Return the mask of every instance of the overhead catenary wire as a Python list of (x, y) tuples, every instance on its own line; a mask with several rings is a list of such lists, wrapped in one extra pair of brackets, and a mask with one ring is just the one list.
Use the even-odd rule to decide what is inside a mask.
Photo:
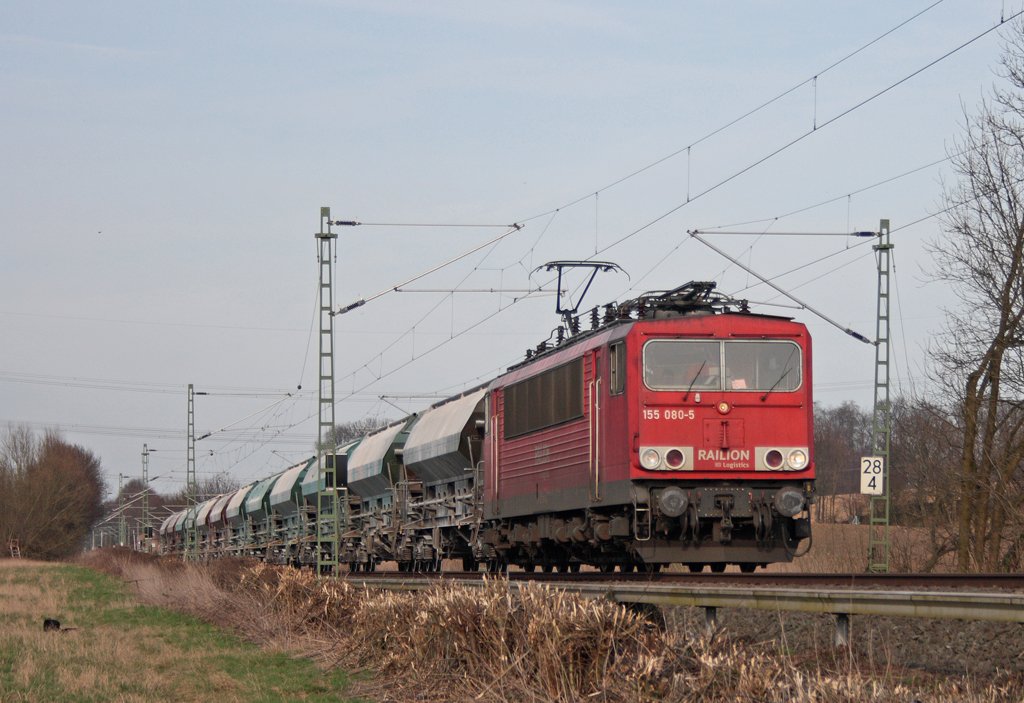
[[(944, 1), (938, 0), (867, 43), (777, 96), (684, 147), (599, 189), (559, 207), (521, 220), (507, 227), (514, 228), (492, 241), (497, 241), (521, 229), (525, 223), (541, 217), (555, 214), (560, 210), (570, 207), (628, 180), (685, 151), (739, 122), (802, 86), (816, 79), (914, 20)], [(621, 243), (668, 216), (690, 202), (708, 194), (719, 187), (792, 146), (811, 134), (876, 98), (941, 60), (941, 58), (860, 103), (819, 125), (815, 124), (813, 129), (756, 162), (691, 198), (688, 193), (686, 202), (623, 238), (599, 250), (595, 239), (595, 256)], [(461, 259), (489, 243), (480, 246), (451, 259), (407, 281), (385, 289), (367, 298), (361, 298), (348, 305), (338, 309), (335, 314), (344, 314), (413, 281), (435, 272)], [(331, 224), (356, 226), (368, 223), (338, 220)], [(406, 223), (410, 226), (425, 226), (442, 227), (446, 225), (434, 223)], [(401, 226), (397, 223), (372, 223), (381, 226)], [(976, 37), (973, 41), (988, 33), (991, 29)], [(951, 54), (968, 44), (964, 44)]]
[[(848, 115), (986, 35), (1005, 22), (1024, 14), (1023, 10), (1008, 18), (1004, 18), (1000, 24), (986, 30), (924, 66), (815, 127), (701, 192), (684, 202), (627, 234), (623, 237), (595, 252), (596, 256), (628, 240), (674, 213), (691, 202), (710, 193), (798, 143), (808, 136)], [(338, 310), (337, 314), (348, 312), (413, 281), (435, 272), (487, 245), (485, 243), (404, 282), (383, 290), (368, 298), (362, 298)], [(558, 211), (582, 201), (589, 197), (647, 170), (648, 166), (624, 177), (609, 185), (563, 206), (519, 221), (512, 226), (516, 228), (491, 241), (497, 241), (513, 233), (522, 227), (522, 223), (548, 215), (554, 216)], [(944, 0), (939, 0), (846, 57), (814, 75), (818, 76), (898, 29)], [(338, 222), (338, 224), (360, 224), (353, 222)]]
[(391, 223), (377, 222), (338, 221), (331, 221), (332, 225), (380, 227), (417, 228), (417, 227), (430, 228), (516, 228), (516, 223), (509, 224), (459, 223), (419, 222)]
[(959, 154), (953, 154), (929, 163), (856, 189), (838, 196), (832, 197), (808, 206), (804, 206), (780, 215), (713, 226), (703, 226), (696, 228), (701, 231), (719, 230), (734, 227), (739, 227), (763, 223), (774, 222), (824, 206), (857, 195), (936, 166), (954, 158)]
[(876, 343), (865, 336), (849, 328), (845, 327), (817, 309), (778, 286), (752, 269), (743, 264), (706, 240), (700, 237), (698, 233), (690, 230), (689, 235), (706, 246), (757, 278), (767, 285), (791, 300), (801, 305), (811, 313), (857, 340), (870, 345)]
[(517, 223), (510, 226), (506, 232), (464, 252), (432, 268), (402, 282), (384, 289), (377, 293), (366, 298), (362, 298), (331, 313), (333, 315), (343, 314), (381, 297), (413, 282), (421, 279), (439, 270), (444, 268), (504, 239), (509, 236), (523, 229), (523, 225)]
[(884, 88), (833, 116), (814, 129), (806, 131), (777, 148), (727, 176), (709, 187), (630, 232), (601, 250), (600, 254), (631, 239), (640, 233), (674, 214), (691, 203), (709, 194), (787, 150), (814, 134), (870, 103), (996, 30), (1005, 23), (1024, 15), (1023, 9), (994, 26), (983, 31)]
[[(523, 218), (520, 222), (525, 223), (567, 209), (601, 193), (617, 186), (685, 152), (688, 156), (687, 171), (687, 201), (691, 200), (689, 193), (689, 158), (692, 148), (713, 137), (759, 112), (849, 60), (944, 2), (946, 0), (937, 0), (918, 12), (824, 68), (817, 71), (810, 77), (803, 80), (697, 139), (686, 146), (678, 149), (644, 166), (597, 189), (557, 207), (530, 217)], [(815, 126), (812, 132), (819, 128), (814, 117)], [(1001, 17), (1000, 25), (1007, 20)]]

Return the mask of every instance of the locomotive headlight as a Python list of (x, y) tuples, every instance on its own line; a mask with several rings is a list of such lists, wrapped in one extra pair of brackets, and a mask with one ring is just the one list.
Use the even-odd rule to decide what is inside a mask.
[(786, 461), (788, 467), (793, 470), (801, 470), (807, 467), (808, 460), (807, 453), (801, 449), (792, 449), (787, 456)]
[(642, 467), (649, 470), (657, 469), (661, 464), (661, 454), (655, 449), (649, 448), (642, 451), (640, 455), (640, 462)]
[(684, 454), (680, 449), (672, 448), (665, 454), (665, 462), (669, 468), (676, 469), (683, 467), (686, 458)]
[(764, 460), (766, 466), (770, 469), (778, 469), (782, 466), (783, 460), (783, 455), (778, 449), (772, 449), (765, 453)]
[(793, 517), (802, 511), (805, 503), (803, 493), (797, 488), (789, 486), (782, 489), (777, 492), (774, 498), (774, 506), (778, 513), (785, 517)]

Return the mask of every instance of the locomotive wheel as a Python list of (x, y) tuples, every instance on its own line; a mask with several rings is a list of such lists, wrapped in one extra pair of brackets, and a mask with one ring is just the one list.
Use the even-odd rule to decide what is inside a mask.
[(603, 563), (598, 566), (600, 573), (610, 573), (614, 571), (615, 565), (610, 563)]
[(462, 570), (466, 572), (473, 572), (478, 571), (478, 562), (471, 556), (467, 556), (462, 558)]
[(554, 566), (551, 562), (547, 561), (542, 564), (542, 573), (552, 573)]
[(581, 562), (571, 562), (569, 565), (569, 571), (572, 573), (579, 573), (581, 566)]
[(533, 573), (536, 568), (536, 564), (533, 562), (527, 562), (522, 565), (523, 571), (527, 573)]

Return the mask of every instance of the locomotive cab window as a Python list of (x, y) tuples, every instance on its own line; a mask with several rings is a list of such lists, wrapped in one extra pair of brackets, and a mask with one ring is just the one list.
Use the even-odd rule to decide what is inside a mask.
[(720, 385), (721, 350), (719, 341), (668, 340), (652, 340), (645, 345), (643, 357), (645, 385), (654, 390), (683, 390), (692, 389), (701, 390), (718, 389)]
[(802, 381), (802, 355), (798, 345), (789, 341), (738, 340), (734, 341), (700, 340), (651, 340), (645, 345), (643, 355), (644, 385), (653, 390), (771, 391), (785, 392), (798, 390)]
[(725, 390), (736, 390), (775, 391), (784, 392), (797, 390), (801, 384), (801, 355), (799, 347), (792, 342), (778, 341), (733, 341), (724, 343), (725, 371)]

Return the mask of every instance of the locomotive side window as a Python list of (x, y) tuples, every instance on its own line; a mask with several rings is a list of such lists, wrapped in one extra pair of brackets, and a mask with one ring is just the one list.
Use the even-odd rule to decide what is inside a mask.
[(623, 393), (625, 389), (625, 377), (626, 373), (625, 356), (625, 345), (622, 341), (609, 346), (609, 391), (611, 395), (615, 395)]
[(736, 341), (652, 340), (644, 346), (644, 382), (651, 390), (710, 390), (787, 392), (797, 390), (802, 382), (801, 362), (802, 358), (799, 346), (791, 341)]
[(506, 439), (535, 431), (583, 416), (583, 362), (581, 358), (509, 386), (504, 390), (504, 435)]

